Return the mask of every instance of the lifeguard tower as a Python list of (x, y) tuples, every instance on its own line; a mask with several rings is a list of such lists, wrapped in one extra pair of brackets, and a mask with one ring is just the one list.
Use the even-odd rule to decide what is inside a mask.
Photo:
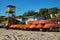
[(9, 17), (15, 17), (16, 15), (15, 14), (16, 6), (12, 5), (7, 5), (6, 11), (6, 15), (7, 13)]
[(8, 26), (10, 26), (10, 25), (15, 23), (16, 21), (16, 12), (15, 14), (16, 10), (16, 6), (11, 4), (12, 5), (7, 5), (6, 8), (6, 12), (5, 12), (7, 16)]

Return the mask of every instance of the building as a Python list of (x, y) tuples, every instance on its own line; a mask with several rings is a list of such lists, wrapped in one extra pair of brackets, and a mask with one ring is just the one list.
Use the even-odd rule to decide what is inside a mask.
[(17, 18), (17, 19), (26, 24), (30, 21), (39, 20), (45, 20), (47, 18), (44, 16), (28, 16), (21, 18)]
[(58, 20), (58, 24), (60, 24), (60, 20)]
[(50, 16), (52, 18), (60, 16), (60, 13), (55, 14), (51, 13)]

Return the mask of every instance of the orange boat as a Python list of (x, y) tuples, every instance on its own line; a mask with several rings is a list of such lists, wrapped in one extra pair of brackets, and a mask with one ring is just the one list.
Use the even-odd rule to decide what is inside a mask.
[(51, 27), (54, 28), (60, 28), (60, 24), (55, 24)]
[(37, 20), (35, 21), (33, 21), (33, 25), (39, 24), (39, 21)]
[(44, 24), (46, 25), (42, 28), (55, 28), (59, 25), (55, 24)]
[(29, 24), (25, 24), (24, 29), (29, 28), (31, 26)]
[(8, 28), (16, 28), (18, 26), (16, 25), (12, 25)]
[(39, 24), (39, 26), (38, 24), (36, 28), (43, 28), (43, 25)]
[(18, 24), (16, 28), (21, 28), (22, 24)]
[(30, 28), (36, 28), (36, 25), (30, 25), (29, 29)]
[(21, 27), (19, 28), (24, 29), (25, 25), (21, 25)]
[(27, 23), (31, 25), (33, 22), (34, 21), (30, 21)]
[(50, 28), (51, 26), (51, 24), (44, 24), (46, 25), (42, 28)]
[(40, 19), (39, 24), (46, 24), (50, 22), (47, 20), (41, 20)]

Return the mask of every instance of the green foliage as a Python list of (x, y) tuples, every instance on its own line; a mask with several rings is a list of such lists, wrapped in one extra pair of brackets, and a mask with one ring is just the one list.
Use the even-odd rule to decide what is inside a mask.
[(27, 16), (31, 16), (35, 15), (35, 12), (33, 11), (27, 11), (29, 12), (25, 12), (23, 15), (23, 17)]
[(39, 14), (42, 16), (46, 16), (48, 13), (48, 9), (44, 8), (42, 8), (39, 10)]
[(20, 16), (16, 16), (16, 18), (22, 18), (22, 15), (18, 15)]
[(0, 16), (0, 24), (3, 20), (4, 22), (4, 17), (6, 16)]
[(60, 13), (60, 9), (58, 7), (54, 7), (52, 8), (42, 8), (37, 12), (36, 12), (32, 10), (26, 12), (22, 15), (18, 16), (20, 18), (21, 17), (32, 16), (45, 16), (49, 19), (50, 17), (51, 19), (50, 14), (53, 14), (54, 17), (54, 14)]
[(53, 13), (54, 14), (58, 13), (59, 9), (60, 8), (55, 7), (54, 8), (50, 8), (48, 9), (48, 13)]

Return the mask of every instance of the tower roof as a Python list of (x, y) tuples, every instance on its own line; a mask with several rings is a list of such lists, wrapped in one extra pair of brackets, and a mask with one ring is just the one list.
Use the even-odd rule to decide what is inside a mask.
[(17, 6), (11, 5), (6, 6), (9, 7), (15, 7)]

